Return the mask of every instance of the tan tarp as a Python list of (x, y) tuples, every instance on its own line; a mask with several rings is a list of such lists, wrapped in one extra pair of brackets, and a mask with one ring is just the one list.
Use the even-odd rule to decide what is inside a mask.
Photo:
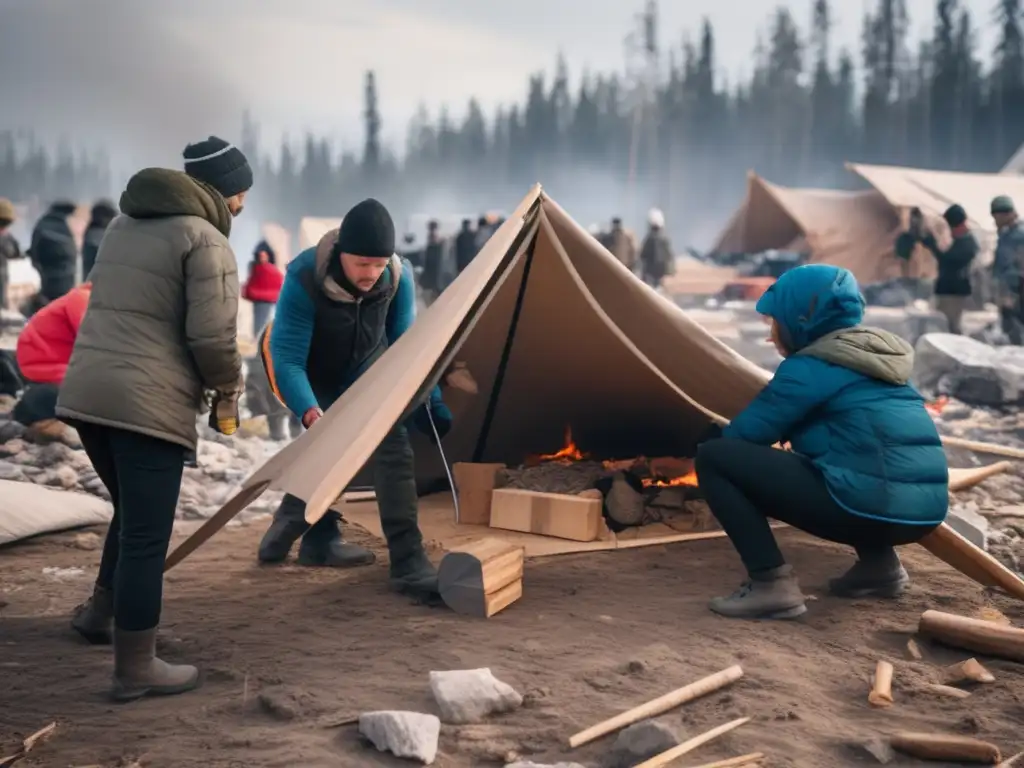
[[(170, 568), (271, 486), (307, 501), (307, 520), (319, 519), (357, 475), (386, 433), (427, 393), (453, 360), (466, 362), (480, 389), (475, 397), (453, 389), (445, 393), (456, 424), (443, 443), (449, 461), (501, 461), (518, 464), (529, 454), (560, 449), (567, 424), (581, 447), (600, 456), (692, 455), (695, 440), (708, 424), (708, 412), (730, 419), (750, 401), (768, 379), (768, 374), (720, 343), (672, 303), (638, 280), (537, 187), (528, 195), (467, 268), (391, 349), (337, 401), (314, 427), (277, 454), (245, 482), (242, 489), (167, 560)], [(415, 446), (419, 479), (444, 476), (437, 449), (418, 437)]]
[(111, 505), (101, 499), (88, 494), (44, 488), (32, 483), (0, 480), (0, 545), (16, 542), (36, 535), (108, 523), (112, 515)]
[(341, 218), (327, 218), (305, 217), (300, 220), (299, 229), (299, 251), (315, 246), (326, 233), (340, 226)]
[[(899, 213), (882, 194), (875, 190), (857, 191), (788, 188), (773, 184), (754, 174), (749, 174), (745, 199), (724, 230), (713, 250), (720, 252), (757, 252), (772, 249), (788, 250), (793, 249), (809, 252), (811, 262), (834, 264), (849, 269), (863, 285), (877, 283), (903, 275), (904, 262), (895, 256), (893, 244), (901, 229)], [(932, 277), (935, 272), (934, 258), (919, 248), (911, 260), (908, 276)]]

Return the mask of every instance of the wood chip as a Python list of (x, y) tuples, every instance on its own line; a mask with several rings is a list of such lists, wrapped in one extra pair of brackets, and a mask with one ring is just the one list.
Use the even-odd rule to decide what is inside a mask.
[(908, 639), (906, 648), (908, 654), (911, 659), (919, 661), (923, 659), (922, 653), (916, 641), (912, 638)]

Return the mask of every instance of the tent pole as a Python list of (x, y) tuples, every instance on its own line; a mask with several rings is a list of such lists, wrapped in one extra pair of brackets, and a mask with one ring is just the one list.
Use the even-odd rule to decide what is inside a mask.
[(484, 454), (486, 444), (494, 419), (501, 389), (503, 385), (510, 355), (514, 341), (530, 274), (538, 232), (530, 243), (526, 256), (523, 273), (520, 284), (507, 335), (484, 417), (473, 454), (473, 463), (480, 463)]

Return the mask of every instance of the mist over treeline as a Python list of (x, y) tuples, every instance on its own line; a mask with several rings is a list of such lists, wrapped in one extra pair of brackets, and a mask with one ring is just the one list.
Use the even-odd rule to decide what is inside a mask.
[[(832, 50), (832, 0), (812, 0), (809, 24), (800, 24), (793, 10), (781, 6), (770, 13), (751, 55), (752, 75), (746, 82), (728, 82), (719, 75), (713, 25), (706, 23), (680, 44), (656, 46), (656, 78), (639, 66), (623, 72), (585, 73), (572, 85), (565, 61), (529, 77), (525, 100), (486, 115), (473, 97), (457, 121), (446, 109), (431, 113), (424, 105), (410, 123), (405, 148), (382, 146), (377, 81), (372, 71), (365, 74), (365, 144), (358, 151), (338, 149), (327, 136), (310, 135), (270, 147), (260, 140), (259, 115), (244, 115), (236, 138), (254, 166), (257, 178), (247, 210), (293, 230), (302, 216), (337, 217), (361, 198), (375, 195), (392, 209), (401, 228), (415, 215), (472, 216), (513, 207), (533, 183), (539, 182), (584, 226), (618, 215), (639, 229), (649, 206), (662, 207), (675, 242), (706, 246), (741, 199), (749, 169), (783, 185), (843, 188), (856, 183), (843, 166), (848, 161), (988, 172), (998, 171), (1024, 139), (1024, 0), (998, 0), (985, 18), (974, 18), (958, 0), (936, 0), (932, 35), (912, 43), (905, 0), (877, 0), (864, 18), (861, 51)], [(16, 199), (70, 197), (83, 200), (117, 193), (104, 155), (78, 156), (66, 148), (43, 147), (28, 136), (0, 132), (0, 194)], [(978, 28), (997, 24), (995, 49), (981, 52), (975, 42)], [(662, 40), (660, 30), (647, 29), (647, 42)]]

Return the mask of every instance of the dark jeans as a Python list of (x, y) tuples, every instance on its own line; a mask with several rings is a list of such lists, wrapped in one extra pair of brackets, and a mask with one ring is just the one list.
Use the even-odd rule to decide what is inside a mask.
[(781, 521), (819, 538), (852, 546), (861, 558), (889, 548), (918, 541), (937, 526), (892, 523), (860, 517), (845, 510), (834, 501), (820, 472), (805, 458), (793, 453), (734, 439), (720, 438), (702, 444), (698, 450), (695, 467), (700, 487), (711, 510), (736, 548), (748, 572), (752, 574), (776, 568), (786, 563), (769, 526), (769, 519)]
[(171, 536), (183, 472), (185, 448), (177, 444), (132, 432), (108, 427), (79, 423), (77, 427), (84, 448), (95, 470), (110, 494), (114, 512), (104, 547), (96, 585), (113, 591), (115, 626), (127, 631), (148, 630), (158, 626), (161, 612), (164, 563)]
[(1015, 308), (999, 307), (999, 312), (1001, 329), (1007, 336), (1011, 344), (1019, 346), (1024, 342), (1024, 334), (1022, 334), (1022, 326), (1018, 310)]

